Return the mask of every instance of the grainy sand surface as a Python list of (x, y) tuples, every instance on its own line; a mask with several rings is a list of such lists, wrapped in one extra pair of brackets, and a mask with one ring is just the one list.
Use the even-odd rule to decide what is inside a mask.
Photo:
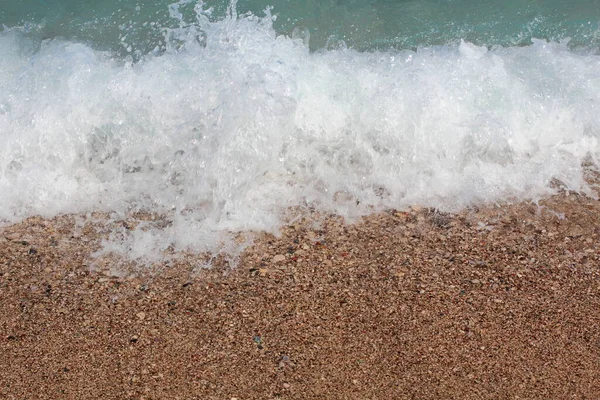
[(527, 203), (483, 208), (450, 216), (426, 209), (376, 214), (349, 226), (331, 216), (317, 226), (306, 220), (284, 228), (281, 238), (263, 234), (232, 269), (220, 258), (211, 270), (197, 270), (201, 257), (191, 256), (173, 266), (120, 277), (109, 275), (110, 262), (92, 268), (89, 256), (104, 233), (90, 225), (78, 230), (71, 215), (49, 220), (34, 218), (0, 230), (0, 398), (13, 399), (528, 399), (600, 399), (600, 202), (583, 196), (563, 193), (536, 205)]

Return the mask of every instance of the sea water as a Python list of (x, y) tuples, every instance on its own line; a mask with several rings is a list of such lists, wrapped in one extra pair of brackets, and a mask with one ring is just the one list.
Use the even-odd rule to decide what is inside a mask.
[(161, 224), (142, 223), (137, 229), (113, 233), (104, 250), (143, 259), (160, 259), (165, 250), (221, 251), (230, 231), (278, 231), (285, 210), (304, 207), (352, 218), (386, 209), (419, 205), (454, 211), (473, 204), (537, 199), (553, 193), (557, 184), (571, 190), (592, 193), (583, 178), (583, 164), (598, 166), (600, 127), (600, 0), (548, 1), (432, 0), (428, 1), (348, 0), (146, 1), (0, 0), (0, 220), (10, 224), (34, 215), (51, 217), (64, 213), (110, 212), (113, 218), (132, 218), (139, 212), (162, 215)]

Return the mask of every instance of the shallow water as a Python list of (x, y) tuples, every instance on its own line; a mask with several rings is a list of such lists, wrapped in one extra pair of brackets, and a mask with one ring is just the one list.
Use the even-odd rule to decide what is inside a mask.
[[(275, 17), (274, 28), (278, 34), (291, 35), (295, 28), (309, 29), (311, 37), (311, 49), (316, 49), (344, 44), (358, 50), (375, 49), (402, 49), (447, 44), (462, 39), (480, 45), (496, 45), (511, 46), (531, 44), (533, 38), (560, 41), (570, 38), (572, 47), (599, 47), (600, 0), (579, 0), (567, 2), (559, 0), (540, 1), (534, 0), (484, 1), (464, 0), (397, 1), (389, 0), (309, 0), (305, 1), (279, 0), (239, 0), (235, 5), (236, 13), (260, 15), (270, 6)], [(170, 0), (143, 2), (136, 0), (96, 0), (92, 6), (79, 0), (26, 0), (18, 2), (6, 2), (0, 8), (0, 22), (9, 27), (22, 25), (41, 38), (62, 38), (89, 43), (95, 48), (110, 49), (117, 52), (145, 54), (157, 47), (165, 47), (164, 30), (198, 22), (195, 8), (211, 9), (210, 20), (223, 19), (231, 5), (228, 0), (205, 1), (202, 5), (190, 0), (182, 0), (175, 4)]]

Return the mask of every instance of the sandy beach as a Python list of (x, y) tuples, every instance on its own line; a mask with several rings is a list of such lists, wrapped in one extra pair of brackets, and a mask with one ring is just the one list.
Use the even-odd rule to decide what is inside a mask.
[(600, 0), (443, 1), (395, 0), (156, 0), (150, 1), (0, 0), (0, 400), (341, 400), (600, 399)]
[(562, 193), (543, 202), (485, 207), (451, 215), (420, 208), (376, 214), (349, 225), (330, 215), (317, 226), (307, 218), (285, 227), (280, 237), (262, 234), (232, 269), (224, 258), (217, 258), (212, 269), (199, 269), (201, 256), (191, 256), (171, 266), (116, 276), (90, 264), (90, 253), (97, 249), (103, 233), (90, 226), (76, 232), (72, 215), (48, 220), (33, 218), (0, 231), (0, 399), (531, 399), (594, 399), (600, 392), (600, 202), (582, 195)]

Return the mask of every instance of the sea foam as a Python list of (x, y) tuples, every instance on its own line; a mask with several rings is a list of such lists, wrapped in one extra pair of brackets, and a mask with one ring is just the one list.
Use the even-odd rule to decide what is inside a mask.
[(166, 31), (168, 48), (153, 52), (135, 62), (98, 51), (83, 43), (54, 39), (37, 43), (20, 29), (5, 29), (0, 35), (0, 174), (0, 219), (13, 223), (35, 214), (50, 217), (63, 213), (111, 212), (115, 218), (125, 218), (141, 211), (162, 215), (168, 223), (144, 223), (132, 231), (115, 232), (104, 249), (138, 258), (158, 259), (165, 250), (213, 251), (223, 249), (224, 232), (258, 230), (276, 232), (284, 209), (306, 206), (352, 218), (388, 208), (401, 209), (415, 204), (453, 211), (472, 204), (539, 198), (552, 193), (551, 183), (559, 181), (569, 190), (590, 192), (582, 175), (582, 162), (598, 163), (600, 127), (600, 57), (592, 51), (575, 52), (562, 43), (535, 40), (531, 46), (485, 48), (464, 42), (415, 50), (359, 52), (341, 45), (314, 52), (308, 50), (306, 32), (291, 37), (275, 34), (269, 9), (264, 17), (231, 13), (224, 19), (212, 21), (199, 11), (197, 24)]

